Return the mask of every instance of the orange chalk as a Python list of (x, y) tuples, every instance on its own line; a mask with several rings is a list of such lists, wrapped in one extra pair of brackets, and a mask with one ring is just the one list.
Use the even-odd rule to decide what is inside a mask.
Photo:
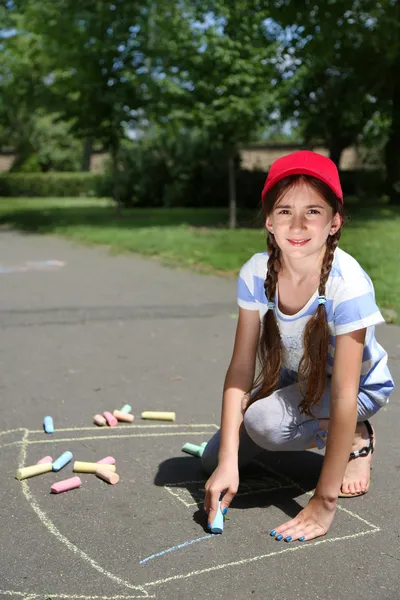
[(113, 416), (119, 421), (126, 422), (130, 422), (130, 423), (134, 421), (134, 415), (127, 413), (122, 412), (119, 410), (114, 410), (113, 412)]
[(113, 485), (119, 482), (119, 475), (110, 471), (110, 470), (103, 466), (99, 466), (96, 470), (96, 475), (105, 481)]

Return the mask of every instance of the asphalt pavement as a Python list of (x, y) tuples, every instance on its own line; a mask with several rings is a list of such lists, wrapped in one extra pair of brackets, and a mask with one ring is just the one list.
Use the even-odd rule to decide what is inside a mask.
[[(115, 600), (152, 597), (158, 600), (247, 599), (315, 600), (320, 599), (399, 600), (400, 520), (398, 510), (400, 469), (399, 392), (396, 388), (390, 403), (373, 418), (377, 436), (370, 491), (361, 499), (340, 499), (334, 523), (326, 537), (304, 543), (275, 542), (268, 534), (272, 527), (295, 515), (306, 503), (317, 479), (323, 456), (317, 451), (266, 454), (245, 473), (221, 535), (213, 536), (207, 532), (202, 502), (205, 479), (198, 458), (182, 453), (182, 444), (206, 442), (219, 425), (222, 384), (231, 355), (237, 315), (235, 280), (163, 267), (158, 261), (131, 255), (112, 256), (105, 247), (82, 247), (62, 239), (1, 231), (0, 236), (0, 388), (1, 400), (0, 463), (2, 476), (0, 490), (1, 547), (0, 560), (0, 599), (88, 599)], [(69, 450), (75, 460), (95, 462), (106, 456), (114, 456), (120, 481), (113, 486), (91, 474), (81, 474), (81, 487), (61, 494), (50, 494), (51, 484), (73, 476), (72, 461), (61, 470), (21, 481), (15, 479), (16, 468), (34, 464), (44, 456), (58, 457)], [(400, 327), (382, 325), (377, 328), (378, 338), (390, 355), (390, 368), (397, 383), (400, 378)], [(131, 405), (135, 423), (97, 428), (92, 415), (120, 408), (127, 403)], [(142, 421), (141, 411), (176, 411), (176, 422)], [(43, 418), (52, 415), (56, 433), (48, 435), (43, 430)]]

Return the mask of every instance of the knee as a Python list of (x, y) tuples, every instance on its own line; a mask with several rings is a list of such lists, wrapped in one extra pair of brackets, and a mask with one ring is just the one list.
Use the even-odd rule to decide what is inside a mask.
[(283, 410), (279, 403), (267, 402), (267, 407), (263, 401), (256, 401), (248, 408), (244, 416), (244, 425), (249, 436), (258, 446), (270, 451), (278, 451), (284, 442), (283, 417)]

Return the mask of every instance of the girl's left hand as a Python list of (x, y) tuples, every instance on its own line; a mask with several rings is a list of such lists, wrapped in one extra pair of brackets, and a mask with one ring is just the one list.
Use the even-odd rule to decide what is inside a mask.
[(313, 496), (310, 500), (308, 504), (296, 517), (274, 529), (271, 533), (277, 540), (293, 541), (297, 540), (302, 541), (310, 540), (326, 534), (334, 518), (337, 502), (327, 502), (317, 496)]

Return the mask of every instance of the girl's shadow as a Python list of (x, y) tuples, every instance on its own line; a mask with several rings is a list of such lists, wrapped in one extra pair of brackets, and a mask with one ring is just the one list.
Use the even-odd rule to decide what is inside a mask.
[[(246, 509), (254, 507), (276, 506), (290, 518), (294, 518), (303, 507), (294, 498), (313, 490), (317, 483), (323, 460), (323, 455), (313, 451), (281, 452), (271, 452), (265, 451), (240, 471), (240, 483), (238, 491), (232, 502), (231, 506), (237, 509)], [(193, 515), (194, 521), (203, 527), (204, 531), (208, 533), (207, 524), (207, 518), (203, 508), (204, 492), (204, 485), (209, 477), (203, 472), (200, 458), (188, 456), (181, 456), (168, 459), (160, 464), (154, 482), (158, 486), (162, 486), (188, 507), (197, 507)]]

